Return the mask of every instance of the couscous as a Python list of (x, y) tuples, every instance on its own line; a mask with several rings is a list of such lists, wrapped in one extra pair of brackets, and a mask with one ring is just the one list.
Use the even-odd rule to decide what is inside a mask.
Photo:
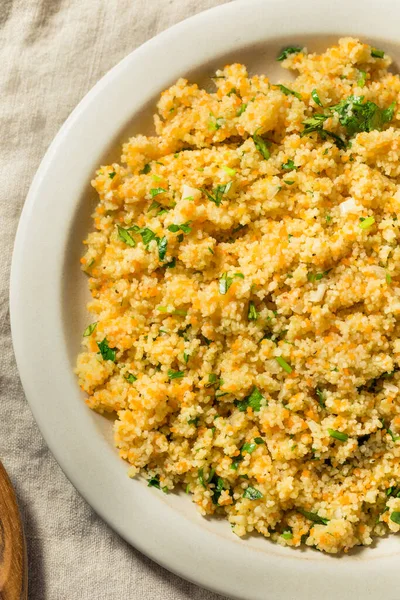
[(400, 531), (400, 226), (400, 151), (399, 77), (388, 70), (391, 61), (384, 51), (347, 37), (319, 56), (297, 46), (286, 48), (278, 58), (284, 68), (297, 74), (273, 84), (265, 75), (249, 76), (244, 65), (232, 64), (215, 73), (212, 93), (182, 79), (161, 95), (155, 120), (156, 136), (137, 135), (124, 145), (120, 162), (100, 167), (92, 184), (100, 196), (82, 265), (89, 277), (91, 323), (83, 334), (84, 351), (78, 356), (77, 373), (90, 409), (114, 415), (115, 442), (121, 457), (130, 463), (130, 476), (142, 475), (163, 494), (179, 488), (189, 493), (203, 515), (224, 514), (238, 537), (256, 531), (280, 544), (295, 547), (305, 544), (333, 554), (373, 542), (373, 537)]

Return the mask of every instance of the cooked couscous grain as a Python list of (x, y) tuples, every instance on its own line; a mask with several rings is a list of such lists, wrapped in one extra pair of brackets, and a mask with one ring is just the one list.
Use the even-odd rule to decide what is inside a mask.
[(250, 77), (242, 64), (229, 65), (215, 75), (212, 94), (182, 79), (161, 95), (155, 120), (156, 137), (136, 136), (124, 145), (120, 163), (100, 167), (93, 185), (100, 196), (82, 264), (90, 279), (92, 324), (85, 330), (76, 372), (90, 408), (115, 415), (115, 442), (122, 458), (131, 464), (130, 476), (142, 473), (152, 485), (166, 492), (178, 486), (190, 493), (202, 514), (224, 513), (239, 537), (256, 530), (283, 545), (297, 547), (304, 543), (332, 554), (372, 542), (373, 537), (400, 530), (400, 226), (400, 152), (399, 77), (388, 71), (391, 60), (384, 52), (347, 37), (319, 56), (299, 47), (288, 48), (278, 57), (283, 67), (297, 72), (297, 79), (271, 83), (263, 74)]

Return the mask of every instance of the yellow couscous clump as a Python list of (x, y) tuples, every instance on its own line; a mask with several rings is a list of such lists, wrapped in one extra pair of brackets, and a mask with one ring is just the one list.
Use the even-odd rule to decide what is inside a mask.
[(130, 476), (141, 475), (165, 492), (181, 486), (190, 494), (202, 514), (225, 514), (237, 536), (256, 531), (284, 545), (297, 547), (304, 543), (332, 554), (372, 542), (373, 537), (400, 530), (400, 226), (400, 157), (399, 77), (388, 70), (391, 60), (383, 51), (347, 37), (319, 56), (300, 48), (288, 48), (280, 56), (282, 67), (296, 72), (296, 78), (273, 83), (264, 75), (249, 76), (244, 65), (228, 65), (212, 78), (216, 90), (211, 93), (182, 79), (161, 95), (155, 120), (156, 136), (136, 135), (123, 146), (121, 162), (101, 167), (92, 183), (100, 196), (82, 264), (93, 296), (88, 306), (93, 322), (83, 334), (84, 351), (78, 356), (77, 373), (90, 409), (114, 414), (115, 442), (121, 457), (131, 464)]

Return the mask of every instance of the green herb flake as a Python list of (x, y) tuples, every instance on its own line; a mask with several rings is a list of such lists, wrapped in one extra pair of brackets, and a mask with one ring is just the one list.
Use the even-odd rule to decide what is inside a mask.
[(399, 440), (400, 440), (400, 436), (393, 435), (395, 434), (388, 428), (387, 431), (391, 438), (394, 443)]
[(168, 377), (170, 380), (183, 378), (184, 376), (184, 372), (182, 371), (175, 371), (171, 369), (169, 369), (168, 372)]
[(268, 143), (259, 135), (255, 134), (252, 136), (256, 149), (258, 150), (265, 160), (269, 159), (271, 155), (268, 147)]
[(109, 173), (109, 177), (111, 180), (116, 176), (116, 172), (114, 171)]
[(224, 123), (224, 119), (221, 117), (216, 117), (211, 113), (210, 112), (210, 117), (211, 117), (210, 121), (208, 123), (208, 129), (211, 131), (215, 131), (219, 130), (222, 127)]
[(161, 489), (160, 485), (159, 476), (157, 475), (148, 480), (148, 487), (156, 487), (157, 489)]
[(160, 261), (164, 261), (166, 255), (168, 243), (167, 237), (166, 239), (165, 235), (164, 237), (158, 240), (158, 249), (159, 259)]
[(136, 243), (127, 229), (122, 228), (121, 226), (117, 225), (118, 235), (119, 239), (129, 246), (131, 247), (135, 247)]
[(260, 437), (256, 437), (255, 439), (254, 437), (254, 442), (258, 445), (263, 444), (264, 442), (264, 440)]
[(325, 218), (327, 223), (330, 223), (332, 220), (332, 216), (330, 215), (326, 215)]
[(328, 432), (330, 436), (331, 437), (335, 439), (340, 441), (345, 442), (348, 440), (348, 434), (335, 430), (328, 428)]
[(367, 74), (366, 71), (360, 70), (359, 73), (360, 75), (358, 80), (357, 81), (357, 85), (360, 87), (364, 87), (366, 83)]
[(245, 498), (251, 500), (257, 500), (263, 498), (263, 494), (258, 490), (255, 488), (251, 486), (250, 486), (244, 491), (243, 498)]
[(254, 443), (250, 443), (246, 442), (243, 446), (241, 450), (241, 453), (246, 452), (249, 454), (251, 454), (253, 453), (257, 446), (258, 445)]
[(156, 234), (150, 229), (146, 227), (147, 228), (140, 229), (139, 232), (142, 238), (143, 243), (147, 246), (151, 241), (157, 238)]
[(286, 531), (282, 533), (281, 536), (282, 537), (286, 540), (291, 540), (293, 537), (293, 533), (289, 531)]
[(242, 103), (238, 110), (237, 109), (236, 116), (239, 117), (246, 111), (248, 104), (246, 103)]
[(300, 100), (302, 100), (302, 98), (301, 94), (295, 91), (288, 88), (281, 84), (278, 85), (278, 86), (283, 93), (288, 96), (288, 95), (292, 95), (294, 96)]
[(83, 337), (88, 337), (93, 333), (97, 326), (97, 322), (95, 322), (87, 326), (83, 333)]
[(324, 408), (325, 408), (325, 401), (323, 392), (318, 386), (315, 390), (315, 392), (318, 398), (318, 401), (321, 407)]
[(352, 95), (343, 100), (338, 104), (330, 108), (331, 113), (336, 113), (342, 126), (346, 127), (347, 133), (350, 137), (360, 132), (370, 132), (373, 130), (382, 130), (384, 124), (390, 122), (394, 116), (395, 103), (392, 103), (387, 109), (382, 109), (372, 101), (364, 101), (364, 96), (358, 96)]
[(284, 180), (284, 183), (290, 186), (294, 184), (295, 182), (292, 180)]
[(300, 52), (304, 49), (303, 48), (298, 46), (291, 46), (284, 48), (281, 53), (277, 58), (277, 61), (281, 62), (282, 61), (288, 58), (291, 54), (295, 54)]
[(284, 370), (289, 374), (291, 374), (293, 370), (291, 366), (280, 356), (274, 358), (281, 367)]
[(296, 170), (299, 168), (297, 167), (296, 167), (293, 160), (291, 159), (290, 158), (287, 162), (281, 165), (281, 168), (288, 171)]
[(187, 364), (189, 360), (190, 356), (190, 354), (185, 351), (183, 354), (184, 362)]
[(249, 321), (254, 320), (254, 321), (258, 319), (258, 313), (256, 309), (255, 305), (253, 301), (250, 301), (249, 304), (248, 315), (248, 319)]
[(222, 168), (226, 173), (232, 177), (234, 177), (236, 174), (236, 170), (227, 166), (224, 166), (223, 164)]
[(160, 203), (154, 200), (150, 205), (147, 211), (147, 212), (151, 212), (152, 210), (157, 209), (161, 207)]
[(130, 373), (125, 373), (124, 377), (128, 383), (134, 383), (137, 379), (137, 377)]
[(311, 96), (315, 103), (316, 104), (321, 107), (323, 107), (323, 105), (319, 97), (318, 93), (316, 89), (313, 89), (311, 93)]
[(165, 268), (174, 268), (176, 265), (176, 258), (174, 257), (170, 262), (165, 264)]
[(376, 49), (378, 48), (371, 47), (371, 56), (375, 58), (384, 58), (385, 52), (382, 50)]
[(329, 519), (322, 517), (321, 517), (316, 513), (310, 512), (300, 508), (299, 507), (298, 512), (308, 519), (317, 524), (327, 525), (329, 521)]
[(198, 478), (201, 485), (206, 489), (206, 483), (204, 479), (204, 473), (203, 468), (200, 468), (198, 471)]
[(200, 420), (198, 416), (197, 416), (194, 418), (188, 419), (188, 424), (193, 425), (196, 427), (198, 426), (199, 420)]
[(154, 188), (150, 189), (150, 194), (152, 198), (153, 198), (158, 195), (164, 193), (168, 192), (167, 191), (166, 189), (160, 187), (158, 188)]
[(394, 522), (399, 525), (400, 525), (400, 512), (398, 511), (393, 511), (390, 516), (390, 520)]
[(207, 197), (210, 201), (214, 202), (218, 206), (220, 206), (224, 195), (228, 193), (232, 186), (232, 182), (227, 182), (229, 183), (219, 185), (213, 190), (213, 194), (209, 192), (203, 188), (199, 188)]
[(117, 348), (110, 348), (109, 345), (107, 338), (104, 338), (100, 343), (96, 342), (103, 360), (109, 360), (113, 362), (115, 362), (116, 352), (117, 352)]
[(389, 286), (392, 282), (392, 278), (390, 274), (388, 273), (386, 273), (386, 281)]
[(227, 272), (223, 273), (219, 280), (219, 292), (221, 295), (225, 295), (228, 291), (231, 285), (232, 285), (233, 279), (232, 277), (228, 277)]
[(147, 163), (148, 164), (145, 164), (144, 168), (138, 173), (142, 174), (147, 174), (151, 171), (151, 167), (149, 163)]
[(367, 230), (372, 227), (372, 226), (375, 222), (375, 218), (373, 216), (369, 216), (369, 217), (364, 218), (360, 218), (362, 219), (359, 225), (361, 229), (366, 230)]

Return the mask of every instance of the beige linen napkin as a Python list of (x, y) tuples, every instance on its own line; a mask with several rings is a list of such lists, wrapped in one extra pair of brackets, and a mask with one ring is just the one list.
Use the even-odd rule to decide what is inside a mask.
[(49, 452), (34, 422), (19, 381), (11, 344), (8, 303), (8, 285), (12, 247), (19, 216), (31, 180), (48, 145), (73, 108), (102, 75), (131, 51), (151, 37), (184, 18), (228, 0), (0, 0), (0, 308), (0, 456), (15, 486), (24, 518), (29, 556), (29, 574), (30, 598), (34, 600), (151, 600), (160, 598), (167, 600), (215, 600), (219, 597), (182, 580), (158, 566), (125, 543), (95, 515), (67, 480)]

